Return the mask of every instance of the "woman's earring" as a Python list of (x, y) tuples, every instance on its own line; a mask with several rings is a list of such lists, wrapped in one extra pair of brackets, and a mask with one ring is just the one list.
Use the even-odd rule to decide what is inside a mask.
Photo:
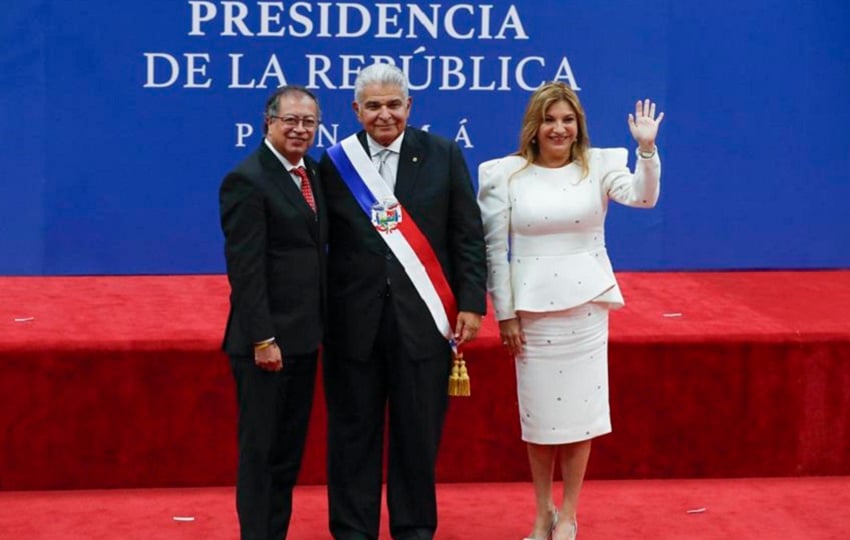
[(537, 144), (537, 142), (536, 137), (531, 139), (531, 144)]

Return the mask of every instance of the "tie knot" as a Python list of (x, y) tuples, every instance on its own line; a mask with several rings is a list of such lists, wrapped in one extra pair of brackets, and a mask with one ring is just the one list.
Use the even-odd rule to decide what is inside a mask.
[(303, 181), (307, 179), (307, 176), (305, 168), (301, 166), (292, 169), (292, 172), (297, 176)]

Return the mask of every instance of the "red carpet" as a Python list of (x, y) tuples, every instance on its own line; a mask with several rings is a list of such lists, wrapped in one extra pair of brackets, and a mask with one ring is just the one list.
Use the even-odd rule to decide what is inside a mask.
[[(597, 441), (588, 477), (602, 479), (835, 475), (850, 476), (850, 275), (850, 271), (807, 272), (625, 273), (619, 275), (628, 306), (612, 316), (610, 371), (614, 433)], [(3, 300), (0, 304), (0, 490), (205, 486), (233, 484), (235, 476), (235, 400), (227, 360), (217, 349), (226, 315), (228, 287), (223, 276), (0, 278)], [(528, 478), (523, 445), (519, 442), (512, 362), (498, 345), (495, 322), (488, 318), (479, 339), (466, 350), (472, 372), (473, 398), (452, 400), (438, 472), (441, 482), (524, 481)], [(302, 484), (324, 484), (324, 403), (318, 392), (301, 480)]]
[[(722, 539), (845, 540), (850, 529), (850, 477), (827, 477), (821, 478), (709, 480), (588, 481), (583, 492), (579, 516), (581, 540), (683, 540)], [(177, 489), (53, 492), (0, 492), (0, 538), (84, 540), (109, 539), (230, 540), (239, 537), (231, 488)], [(530, 484), (442, 484), (438, 489), (440, 520), (437, 538), (443, 540), (520, 540), (528, 531), (534, 511)], [(327, 540), (325, 486), (303, 486), (296, 489), (290, 538), (294, 540)], [(381, 538), (388, 538), (385, 510)], [(175, 522), (174, 517), (195, 517), (191, 522)]]

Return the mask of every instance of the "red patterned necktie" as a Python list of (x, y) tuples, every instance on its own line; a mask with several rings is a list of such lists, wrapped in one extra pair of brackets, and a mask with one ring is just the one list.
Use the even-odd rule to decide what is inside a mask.
[(300, 178), (301, 192), (304, 198), (313, 211), (316, 212), (316, 205), (312, 190), (306, 171), (304, 167), (296, 167), (291, 170)]

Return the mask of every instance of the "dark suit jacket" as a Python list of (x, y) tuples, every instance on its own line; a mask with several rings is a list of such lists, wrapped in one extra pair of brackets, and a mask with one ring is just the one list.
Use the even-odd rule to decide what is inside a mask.
[(313, 213), (290, 175), (274, 154), (263, 144), (224, 178), (220, 191), (221, 226), (225, 236), (225, 253), (228, 277), (231, 287), (231, 308), (222, 347), (227, 353), (237, 355), (252, 355), (253, 343), (275, 336), (283, 355), (308, 353), (317, 350), (323, 336), (323, 317), (326, 239), (327, 231), (324, 200), (317, 174), (317, 163), (308, 156), (304, 157), (318, 210)]
[[(427, 309), (404, 270), (355, 201), (326, 152), (319, 163), (328, 208), (329, 228), (328, 293), (328, 326), (329, 344), (340, 347), (355, 358), (368, 358), (379, 323), (383, 299), (388, 289), (398, 318), (399, 329), (411, 355), (426, 357), (447, 349), (445, 340), (438, 331)], [(467, 167), (458, 146), (453, 142), (414, 128), (407, 128), (400, 153), (395, 195), (430, 243), (454, 293), (459, 310), (485, 313), (486, 259), (480, 214)], [(357, 137), (369, 153), (365, 132), (360, 132)]]

